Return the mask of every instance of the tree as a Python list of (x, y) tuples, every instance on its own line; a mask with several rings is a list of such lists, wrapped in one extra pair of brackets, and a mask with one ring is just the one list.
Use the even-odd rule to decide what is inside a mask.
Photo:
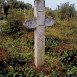
[(4, 10), (5, 4), (5, 0), (0, 0), (0, 9), (1, 9), (3, 14), (4, 14)]
[(28, 3), (26, 5), (24, 2), (15, 0), (0, 0), (0, 7), (2, 10), (3, 15), (4, 13), (5, 19), (7, 19), (8, 11), (13, 8), (20, 9), (18, 8), (22, 9), (26, 9), (28, 10), (32, 9), (32, 5)]
[(1, 26), (2, 32), (9, 35), (13, 35), (20, 31), (21, 30), (23, 26), (23, 22), (25, 18), (23, 17), (25, 17), (22, 11), (21, 11), (17, 9), (10, 9), (9, 12), (9, 14), (7, 18), (7, 21), (2, 24)]
[(23, 8), (27, 9), (31, 9), (32, 7), (32, 5), (28, 3), (26, 5), (24, 2), (15, 0), (7, 0), (7, 4), (11, 7), (9, 8), (18, 8), (25, 9)]
[(74, 17), (75, 17), (75, 9), (74, 4), (69, 4), (69, 2), (68, 2), (64, 4), (63, 4), (60, 6), (58, 6), (59, 13), (59, 17), (62, 19), (68, 19)]

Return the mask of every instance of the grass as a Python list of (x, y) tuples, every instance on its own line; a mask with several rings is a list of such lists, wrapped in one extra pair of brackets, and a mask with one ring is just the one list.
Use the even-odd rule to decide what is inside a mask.
[(34, 51), (33, 53), (34, 49), (34, 35), (33, 31), (27, 32), (24, 30), (21, 36), (14, 39), (12, 36), (7, 36), (3, 34), (0, 35), (0, 51), (2, 55), (1, 57), (0, 55), (0, 63), (2, 63), (4, 67), (1, 66), (0, 68), (2, 69), (0, 72), (1, 77), (5, 77), (8, 76), (6, 77), (12, 76), (10, 77), (16, 76), (14, 77), (18, 76), (23, 77), (23, 76), (30, 77), (43, 77), (45, 76), (50, 77), (54, 77), (73, 76), (71, 77), (77, 76), (77, 71), (76, 73), (77, 69), (76, 64), (77, 57), (76, 53), (77, 55), (77, 37), (76, 39), (77, 35), (77, 19), (70, 19), (69, 21), (63, 20), (64, 21), (58, 20), (57, 21), (53, 27), (50, 27), (46, 28), (46, 46), (45, 50), (46, 48), (45, 55), (45, 63), (42, 67), (36, 68), (34, 64), (34, 56), (33, 58)]

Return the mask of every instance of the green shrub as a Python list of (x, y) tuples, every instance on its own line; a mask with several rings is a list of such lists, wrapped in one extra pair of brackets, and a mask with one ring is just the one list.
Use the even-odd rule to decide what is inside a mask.
[(1, 27), (2, 27), (2, 32), (7, 34), (11, 35), (15, 34), (21, 30), (23, 26), (24, 16), (23, 12), (19, 11), (21, 10), (15, 9), (10, 9), (8, 13), (7, 21), (3, 23)]
[(75, 9), (74, 4), (69, 4), (69, 2), (68, 2), (66, 3), (65, 3), (60, 6), (58, 6), (59, 13), (59, 17), (63, 20), (64, 19), (68, 19), (76, 16), (76, 12)]
[(47, 17), (49, 16), (54, 17), (55, 16), (53, 11), (49, 8), (46, 7), (45, 9), (46, 11), (45, 10), (46, 16)]

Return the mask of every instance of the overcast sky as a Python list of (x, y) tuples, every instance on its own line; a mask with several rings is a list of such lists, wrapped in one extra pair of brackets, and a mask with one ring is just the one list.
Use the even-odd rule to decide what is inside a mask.
[[(54, 10), (58, 7), (56, 6), (62, 4), (60, 3), (70, 2), (68, 3), (73, 4), (74, 2), (75, 6), (75, 7), (77, 11), (77, 0), (45, 0), (46, 2), (46, 7), (48, 7), (52, 9), (53, 10)], [(34, 5), (34, 0), (19, 0), (17, 1), (22, 1), (26, 3), (30, 3), (30, 4)]]

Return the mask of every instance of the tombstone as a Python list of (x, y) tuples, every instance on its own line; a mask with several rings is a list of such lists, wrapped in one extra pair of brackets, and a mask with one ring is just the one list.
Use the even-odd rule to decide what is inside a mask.
[[(2, 24), (2, 20), (0, 20), (0, 26)], [(0, 29), (0, 34), (1, 32), (1, 27)]]
[(0, 26), (2, 24), (2, 20), (0, 20)]
[(4, 19), (6, 19), (5, 10), (4, 9), (4, 5), (1, 5), (1, 9), (3, 14)]
[(44, 64), (44, 60), (45, 48), (45, 27), (50, 26), (52, 26), (54, 23), (55, 22), (53, 18), (52, 20), (52, 17), (45, 18), (45, 0), (35, 0), (34, 3), (34, 18), (29, 19), (25, 20), (26, 21), (22, 24), (26, 27), (29, 28), (34, 28), (34, 36), (35, 40), (34, 38), (35, 42), (34, 40), (35, 43), (34, 48), (35, 46), (34, 50), (35, 48), (34, 52), (34, 56), (35, 58), (34, 59), (36, 60), (34, 60), (36, 67), (42, 66)]
[(24, 7), (24, 16), (26, 13), (26, 9)]
[(4, 11), (4, 6), (2, 4), (2, 13), (5, 14)]

